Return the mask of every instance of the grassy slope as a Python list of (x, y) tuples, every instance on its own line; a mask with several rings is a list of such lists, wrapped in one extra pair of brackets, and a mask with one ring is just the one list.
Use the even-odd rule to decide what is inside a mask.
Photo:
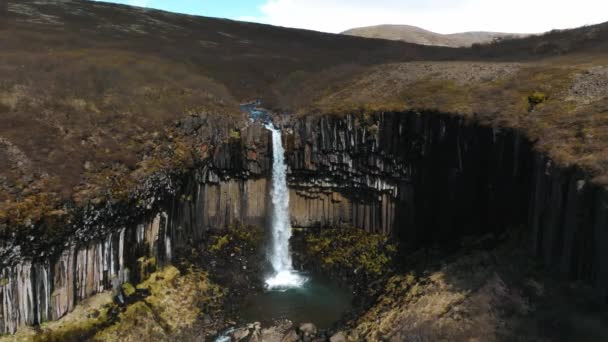
[[(49, 213), (63, 214), (56, 206), (67, 198), (81, 204), (97, 199), (108, 188), (127, 189), (157, 169), (182, 164), (195, 146), (172, 128), (173, 121), (192, 115), (207, 117), (215, 126), (232, 127), (243, 121), (238, 109), (239, 102), (259, 97), (271, 108), (309, 113), (426, 108), (461, 113), (495, 123), (523, 128), (559, 160), (587, 165), (600, 176), (605, 173), (608, 143), (605, 131), (605, 93), (583, 96), (571, 91), (576, 82), (582, 83), (583, 94), (589, 92), (577, 75), (591, 66), (606, 63), (608, 29), (603, 25), (466, 49), (452, 49), (335, 35), (209, 18), (187, 16), (88, 1), (8, 1), (0, 9), (0, 165), (0, 234), (2, 220), (8, 220), (6, 227), (29, 222)], [(406, 63), (408, 61), (476, 61), (491, 68), (481, 78), (469, 62)], [(543, 102), (530, 111), (528, 97), (542, 93)], [(525, 65), (502, 64), (498, 61), (526, 61)], [(601, 74), (590, 83), (603, 82)]]

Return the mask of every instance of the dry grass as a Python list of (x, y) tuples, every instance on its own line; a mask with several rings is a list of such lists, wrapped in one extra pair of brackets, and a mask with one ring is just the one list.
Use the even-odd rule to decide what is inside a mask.
[[(239, 102), (254, 98), (274, 98), (278, 92), (271, 86), (293, 71), (312, 72), (342, 64), (348, 55), (356, 65), (367, 65), (386, 60), (408, 59), (423, 53), (424, 48), (396, 43), (378, 42), (355, 38), (338, 39), (333, 35), (207, 18), (199, 18), (88, 1), (55, 2), (11, 1), (0, 15), (0, 113), (3, 123), (0, 127), (0, 139), (10, 142), (10, 148), (23, 154), (30, 167), (25, 167), (11, 156), (6, 144), (0, 144), (0, 159), (5, 167), (0, 172), (0, 218), (10, 226), (39, 221), (41, 213), (31, 211), (29, 203), (41, 197), (53, 199), (47, 206), (58, 207), (67, 199), (82, 204), (90, 200), (101, 201), (108, 188), (123, 188), (123, 193), (157, 168), (173, 168), (184, 164), (177, 154), (188, 155), (196, 148), (171, 128), (175, 121), (191, 115), (207, 117), (215, 126), (233, 128), (240, 119)], [(174, 150), (174, 145), (180, 146), (178, 154)]]
[[(548, 154), (560, 165), (580, 165), (604, 184), (608, 177), (608, 149), (607, 96), (592, 85), (606, 81), (596, 74), (589, 73), (605, 63), (600, 57), (595, 63), (570, 64), (568, 60), (514, 64), (448, 62), (444, 63), (420, 63), (390, 64), (373, 68), (344, 83), (333, 93), (318, 96), (310, 105), (301, 109), (300, 113), (344, 113), (355, 112), (431, 110), (463, 116), (489, 125), (519, 129), (535, 142), (538, 149)], [(592, 86), (580, 86), (586, 74)]]
[[(181, 272), (176, 268), (171, 266), (151, 274), (147, 280), (137, 286), (137, 289), (127, 282), (123, 287), (130, 304), (125, 307), (120, 307), (113, 302), (113, 293), (107, 292), (96, 295), (78, 304), (73, 311), (57, 321), (44, 323), (36, 328), (23, 327), (13, 336), (0, 337), (0, 341), (43, 341), (48, 342), (85, 341), (171, 341), (183, 336), (203, 338), (213, 334), (212, 329), (205, 331), (199, 321), (203, 314), (211, 316), (221, 309), (224, 292), (220, 287), (209, 280), (207, 274), (199, 270), (192, 269), (187, 272)], [(139, 298), (143, 293), (148, 294), (143, 298)]]
[[(80, 205), (90, 201), (103, 201), (109, 189), (120, 198), (154, 170), (186, 166), (198, 143), (171, 128), (173, 122), (193, 114), (207, 118), (218, 127), (233, 128), (241, 118), (237, 105), (242, 101), (260, 97), (269, 108), (304, 113), (342, 113), (353, 110), (374, 111), (425, 108), (468, 115), (490, 123), (522, 128), (546, 150), (565, 163), (582, 163), (601, 178), (606, 166), (603, 127), (603, 93), (595, 93), (582, 104), (570, 98), (569, 88), (578, 72), (605, 62), (608, 24), (464, 49), (431, 47), (381, 40), (367, 39), (208, 18), (194, 17), (88, 1), (74, 0), (69, 2), (9, 1), (0, 13), (0, 137), (11, 144), (0, 144), (0, 187), (0, 229), (37, 221), (44, 215), (29, 204), (44, 198), (43, 211), (59, 210), (66, 199)], [(537, 91), (548, 96), (531, 111), (527, 99)], [(501, 60), (537, 60), (526, 65), (497, 63)], [(404, 61), (476, 61), (443, 63)]]
[[(170, 341), (180, 334), (194, 329), (195, 325), (202, 315), (201, 308), (218, 310), (221, 306), (223, 293), (220, 287), (210, 282), (206, 274), (199, 271), (182, 274), (175, 267), (168, 267), (161, 271), (152, 274), (148, 280), (136, 287), (150, 291), (150, 295), (141, 301), (127, 307), (127, 309), (119, 315), (117, 323), (98, 332), (91, 340), (96, 341), (140, 341), (144, 340), (165, 341)], [(203, 338), (210, 332), (200, 331), (199, 336)]]
[(352, 328), (347, 331), (351, 341), (369, 340), (378, 341), (550, 341), (559, 339), (583, 341), (601, 340), (606, 334), (607, 316), (588, 288), (575, 284), (562, 285), (540, 271), (541, 266), (529, 259), (516, 240), (512, 240), (490, 251), (472, 249), (462, 254), (443, 259), (442, 266), (432, 268), (424, 261), (424, 275), (414, 272), (394, 276), (388, 281), (382, 294), (372, 308), (354, 322)]

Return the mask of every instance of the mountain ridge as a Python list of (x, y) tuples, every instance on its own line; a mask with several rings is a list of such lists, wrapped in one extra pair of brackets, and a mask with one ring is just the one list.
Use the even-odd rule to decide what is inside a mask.
[(411, 25), (392, 25), (388, 24), (353, 28), (340, 33), (345, 35), (369, 38), (373, 38), (402, 41), (410, 43), (425, 45), (451, 47), (469, 47), (475, 44), (481, 44), (493, 42), (493, 41), (508, 38), (521, 38), (529, 36), (529, 34), (523, 34), (483, 31), (471, 31), (449, 34), (442, 34)]

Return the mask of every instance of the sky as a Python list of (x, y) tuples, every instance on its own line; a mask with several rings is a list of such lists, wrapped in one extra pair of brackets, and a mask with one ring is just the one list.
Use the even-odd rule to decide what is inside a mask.
[(404, 24), (417, 26), (440, 33), (452, 33), (470, 31), (488, 31), (518, 33), (538, 33), (556, 29), (571, 28), (608, 21), (608, 0), (103, 0), (113, 2), (160, 9), (174, 12), (256, 22), (280, 26), (301, 28), (334, 33), (338, 33), (351, 28), (382, 24)]

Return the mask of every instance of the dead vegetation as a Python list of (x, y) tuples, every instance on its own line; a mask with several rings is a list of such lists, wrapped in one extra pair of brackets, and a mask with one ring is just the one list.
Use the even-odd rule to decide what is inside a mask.
[(354, 322), (353, 327), (346, 331), (350, 341), (518, 341), (540, 341), (569, 340), (588, 341), (601, 340), (606, 334), (606, 315), (598, 315), (599, 303), (594, 299), (592, 290), (579, 284), (561, 284), (541, 272), (542, 266), (529, 259), (516, 240), (511, 240), (492, 250), (478, 249), (473, 246), (467, 246), (468, 251), (445, 258), (441, 265), (433, 265), (428, 253), (413, 254), (409, 260), (424, 260), (421, 270), (393, 276), (386, 284), (384, 291), (372, 308)]
[[(592, 86), (603, 82), (602, 66), (597, 66), (593, 63), (569, 64), (568, 58), (550, 62), (531, 62), (516, 64), (446, 62), (425, 63), (413, 62), (378, 66), (361, 73), (357, 77), (342, 84), (337, 90), (315, 98), (300, 113), (335, 113), (387, 111), (431, 110), (463, 116), (490, 125), (520, 129), (531, 140), (536, 142), (536, 148), (548, 154), (560, 165), (577, 165), (583, 167), (599, 182), (604, 183), (608, 172), (608, 160), (605, 152), (608, 147), (606, 95), (603, 88)], [(604, 65), (601, 59), (596, 63)]]
[(82, 0), (58, 1), (8, 1), (0, 13), (0, 138), (4, 143), (0, 144), (0, 233), (13, 226), (38, 222), (46, 212), (63, 212), (66, 201), (80, 205), (92, 201), (98, 203), (109, 197), (124, 198), (131, 188), (155, 170), (187, 166), (200, 144), (172, 128), (175, 121), (190, 116), (204, 117), (227, 132), (241, 120), (238, 102), (259, 98), (268, 108), (303, 113), (341, 114), (351, 111), (400, 111), (408, 109), (428, 109), (464, 115), (490, 124), (520, 128), (562, 164), (581, 164), (601, 180), (607, 179), (608, 143), (605, 139), (606, 94), (602, 91), (608, 24), (460, 49), (432, 47), (389, 41), (343, 36), (209, 18), (195, 17)]

